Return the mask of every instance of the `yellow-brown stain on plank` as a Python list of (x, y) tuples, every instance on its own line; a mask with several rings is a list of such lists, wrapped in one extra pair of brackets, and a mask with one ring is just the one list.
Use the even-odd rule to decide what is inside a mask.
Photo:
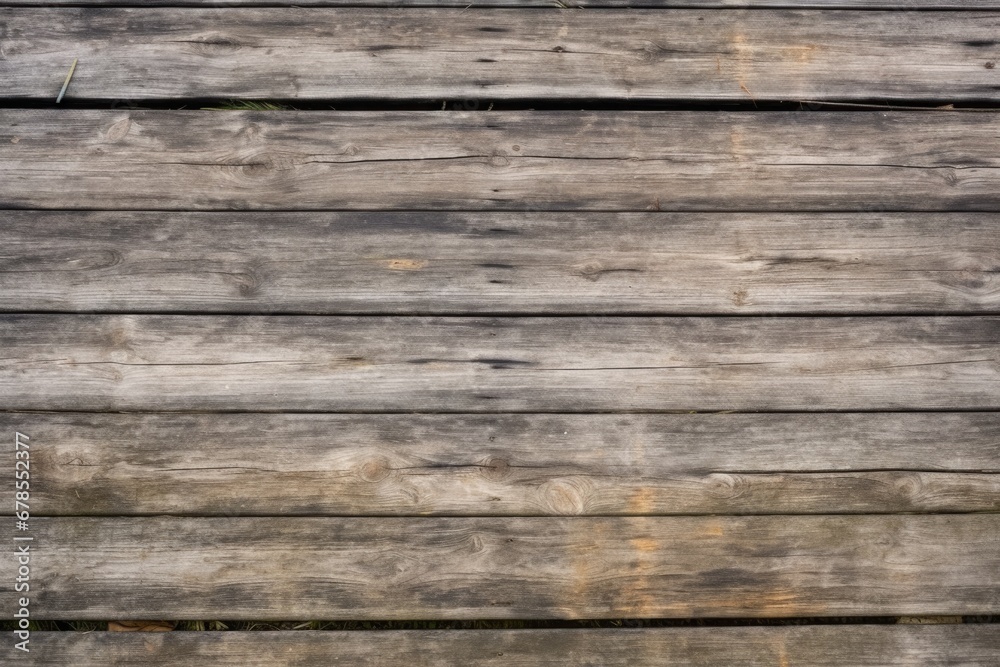
[(379, 263), (387, 269), (397, 271), (417, 271), (423, 269), (428, 265), (428, 261), (424, 260), (401, 258), (393, 258), (391, 259), (379, 260)]
[(803, 64), (811, 62), (818, 48), (816, 45), (808, 44), (802, 44), (785, 47), (781, 50), (785, 60), (793, 61)]
[(654, 505), (655, 495), (652, 489), (646, 487), (642, 487), (632, 492), (629, 497), (627, 505), (629, 514), (638, 515), (645, 515), (650, 513)]
[(722, 537), (724, 534), (724, 529), (722, 523), (716, 519), (712, 519), (706, 523), (703, 530), (703, 535), (711, 537)]
[(625, 608), (623, 612), (631, 615), (642, 616), (648, 616), (656, 613), (656, 603), (655, 596), (650, 593), (650, 571), (655, 568), (655, 554), (662, 547), (658, 541), (646, 536), (630, 539), (630, 545), (636, 557), (633, 573), (631, 580), (625, 590), (622, 601)]

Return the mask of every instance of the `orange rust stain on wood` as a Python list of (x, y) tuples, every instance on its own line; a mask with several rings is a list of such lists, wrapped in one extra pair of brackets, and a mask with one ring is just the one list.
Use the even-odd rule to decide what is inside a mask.
[(655, 552), (659, 547), (659, 542), (651, 538), (642, 537), (630, 540), (630, 543), (635, 550), (644, 553), (648, 553)]
[(724, 535), (724, 529), (721, 523), (717, 520), (711, 520), (705, 524), (703, 531), (703, 535), (714, 537), (720, 537)]
[(417, 271), (425, 268), (428, 264), (427, 260), (423, 260), (400, 258), (392, 258), (394, 259), (381, 260), (381, 264), (387, 269), (397, 271)]
[(785, 59), (792, 60), (803, 64), (811, 62), (818, 48), (817, 45), (807, 44), (784, 47), (782, 51)]
[(634, 491), (630, 496), (628, 502), (628, 510), (629, 514), (644, 515), (651, 513), (654, 503), (654, 492), (647, 487), (643, 487)]

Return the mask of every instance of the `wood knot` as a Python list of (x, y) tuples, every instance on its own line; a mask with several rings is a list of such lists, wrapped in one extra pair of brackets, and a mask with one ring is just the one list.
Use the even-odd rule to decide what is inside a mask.
[(181, 39), (177, 41), (188, 45), (191, 50), (197, 53), (212, 54), (237, 51), (243, 46), (237, 40), (222, 33), (217, 31), (211, 31), (193, 35), (185, 39)]
[(390, 474), (392, 470), (391, 466), (388, 460), (382, 457), (376, 457), (365, 461), (358, 467), (358, 475), (363, 481), (371, 483), (377, 483), (387, 478)]
[(592, 260), (576, 266), (577, 273), (584, 278), (592, 282), (595, 282), (600, 279), (605, 270), (605, 266), (600, 261)]
[(541, 487), (540, 492), (543, 505), (549, 512), (558, 515), (582, 515), (587, 507), (584, 495), (571, 480), (554, 480), (546, 483)]
[(244, 298), (255, 298), (260, 294), (264, 279), (257, 267), (253, 266), (247, 266), (245, 270), (227, 274), (226, 278), (235, 286), (240, 296)]
[(501, 151), (494, 151), (489, 158), (489, 165), (492, 167), (509, 167), (510, 161), (506, 154)]
[(130, 117), (125, 117), (114, 122), (105, 130), (103, 139), (107, 142), (118, 142), (125, 138), (130, 132), (132, 125), (132, 121)]
[(750, 487), (748, 483), (742, 476), (722, 473), (713, 473), (707, 476), (707, 493), (716, 498), (727, 500), (734, 499), (744, 495), (749, 491)]
[(511, 474), (510, 465), (506, 460), (498, 457), (491, 457), (482, 464), (482, 476), (492, 481), (499, 481), (504, 479)]
[(472, 534), (468, 539), (469, 549), (469, 553), (476, 554), (484, 552), (486, 548), (482, 537), (477, 534)]

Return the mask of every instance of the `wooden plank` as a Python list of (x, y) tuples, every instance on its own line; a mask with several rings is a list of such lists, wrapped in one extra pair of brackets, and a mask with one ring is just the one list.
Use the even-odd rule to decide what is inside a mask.
[(627, 214), (411, 212), (401, 213), (257, 213), (225, 214), (8, 211), (0, 215), (0, 311), (198, 312), (357, 314), (532, 314), (923, 313), (1000, 313), (998, 214), (854, 213), (848, 214)]
[[(397, 415), (0, 413), (0, 433), (23, 432), (32, 439), (32, 495), (39, 515), (202, 515), (219, 516), (304, 515), (561, 515), (772, 514), (999, 511), (1000, 502), (1000, 413), (629, 415)], [(0, 493), (0, 505), (13, 512), (13, 487)]]
[(930, 10), (985, 10), (1000, 9), (1000, 3), (995, 0), (227, 0), (222, 4), (217, 0), (0, 0), (0, 6), (133, 6), (142, 7), (173, 6), (210, 7), (218, 9), (246, 6), (274, 6), (289, 5), (298, 7), (416, 7), (485, 8), (489, 7), (542, 8), (572, 10), (577, 9), (628, 8), (664, 9), (693, 8), (730, 9), (749, 8)]
[[(914, 12), (718, 11), (674, 10), (669, 13), (614, 10), (595, 12), (505, 10), (403, 9), (174, 8), (108, 9), (90, 8), (0, 8), (0, 22), (6, 24), (5, 58), (0, 59), (0, 98), (53, 100), (64, 79), (69, 60), (53, 56), (64, 52), (80, 60), (67, 99), (138, 99), (215, 98), (304, 100), (591, 99), (750, 102), (760, 100), (1000, 100), (997, 72), (987, 66), (1000, 58), (1000, 12)], [(608, 25), (627, 25), (629, 30), (607, 30)]]
[(608, 667), (660, 667), (667, 665), (694, 667), (772, 667), (776, 665), (809, 665), (815, 667), (945, 667), (994, 667), (1000, 659), (1000, 636), (990, 624), (933, 626), (837, 625), (766, 627), (690, 627), (642, 629), (483, 630), (350, 632), (175, 632), (171, 633), (43, 632), (31, 633), (32, 653), (18, 662), (38, 666), (104, 667), (108, 665), (150, 667), (199, 664), (223, 667), (326, 667), (332, 663), (365, 666), (417, 665), (421, 667), (493, 667), (500, 657), (510, 667), (601, 665)]
[[(363, 619), (766, 617), (989, 614), (1000, 608), (1000, 514), (947, 515), (564, 518), (174, 518), (31, 518), (33, 619), (230, 619), (234, 620)], [(17, 560), (7, 557), (0, 566), (4, 580), (14, 581)]]
[(0, 403), (8, 410), (152, 410), (548, 412), (703, 410), (1000, 410), (1000, 317), (857, 318), (508, 318), (4, 315), (0, 317)]
[(704, 113), (700, 112), (272, 112), (5, 110), (0, 117), (0, 208), (169, 209), (436, 209), (747, 210), (996, 210), (1000, 205), (1000, 144), (995, 113), (899, 112)]

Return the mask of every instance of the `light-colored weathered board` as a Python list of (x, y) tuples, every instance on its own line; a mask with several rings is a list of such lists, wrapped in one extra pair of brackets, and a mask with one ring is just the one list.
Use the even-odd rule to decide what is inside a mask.
[(380, 667), (412, 666), (423, 667), (494, 667), (498, 664), (515, 667), (600, 665), (606, 667), (720, 667), (780, 667), (804, 665), (815, 667), (993, 667), (1000, 662), (1000, 635), (994, 625), (835, 625), (767, 627), (689, 627), (644, 629), (479, 630), (351, 632), (174, 632), (170, 633), (46, 632), (31, 633), (32, 653), (17, 662), (38, 667), (107, 667), (156, 667), (206, 665), (221, 667), (327, 667), (332, 664)]
[[(401, 415), (0, 413), (0, 433), (25, 432), (32, 443), (32, 495), (39, 515), (138, 515), (177, 514), (218, 516), (309, 515), (557, 515), (770, 514), (999, 511), (1000, 500), (1000, 413), (629, 415)], [(7, 513), (14, 511), (12, 484), (0, 496)]]
[[(990, 614), (1000, 610), (1000, 514), (715, 517), (515, 518), (170, 518), (32, 518), (32, 617), (36, 619), (339, 619), (761, 617)], [(15, 580), (15, 558), (0, 561), (2, 580)]]
[(825, 9), (961, 10), (983, 10), (1000, 9), (998, 0), (0, 0), (0, 6), (71, 6), (76, 5), (99, 6), (181, 6), (210, 7), (221, 10), (234, 7), (263, 5), (272, 6), (290, 5), (296, 7), (308, 6), (337, 7), (440, 7), (461, 8), (508, 7), (523, 8), (592, 9), (628, 7), (650, 9), (704, 8), (723, 9), (756, 8)]
[(1000, 409), (1000, 317), (690, 318), (510, 318), (4, 315), (0, 317), (0, 403), (6, 410), (136, 410), (554, 412), (622, 410), (787, 410)]
[(1000, 313), (1000, 217), (996, 214), (869, 214), (478, 213), (185, 213), (0, 211), (0, 311), (226, 312), (348, 314), (490, 313), (497, 314), (602, 313), (606, 314), (831, 313)]
[(698, 112), (277, 112), (4, 110), (0, 112), (0, 208), (169, 209), (414, 209), (769, 210), (996, 210), (1000, 205), (1000, 137), (997, 113), (895, 112), (702, 113)]
[[(461, 98), (500, 100), (516, 98), (733, 101), (770, 100), (897, 100), (1000, 101), (1000, 12), (863, 12), (674, 10), (670, 12), (524, 10), (227, 8), (221, 16), (218, 9), (169, 8), (107, 9), (91, 8), (0, 8), (0, 23), (5, 24), (4, 58), (0, 58), (0, 98), (53, 100), (62, 86), (69, 61), (80, 59), (67, 99), (175, 99), (179, 98), (439, 100)], [(610, 24), (628, 29), (607, 30)]]

